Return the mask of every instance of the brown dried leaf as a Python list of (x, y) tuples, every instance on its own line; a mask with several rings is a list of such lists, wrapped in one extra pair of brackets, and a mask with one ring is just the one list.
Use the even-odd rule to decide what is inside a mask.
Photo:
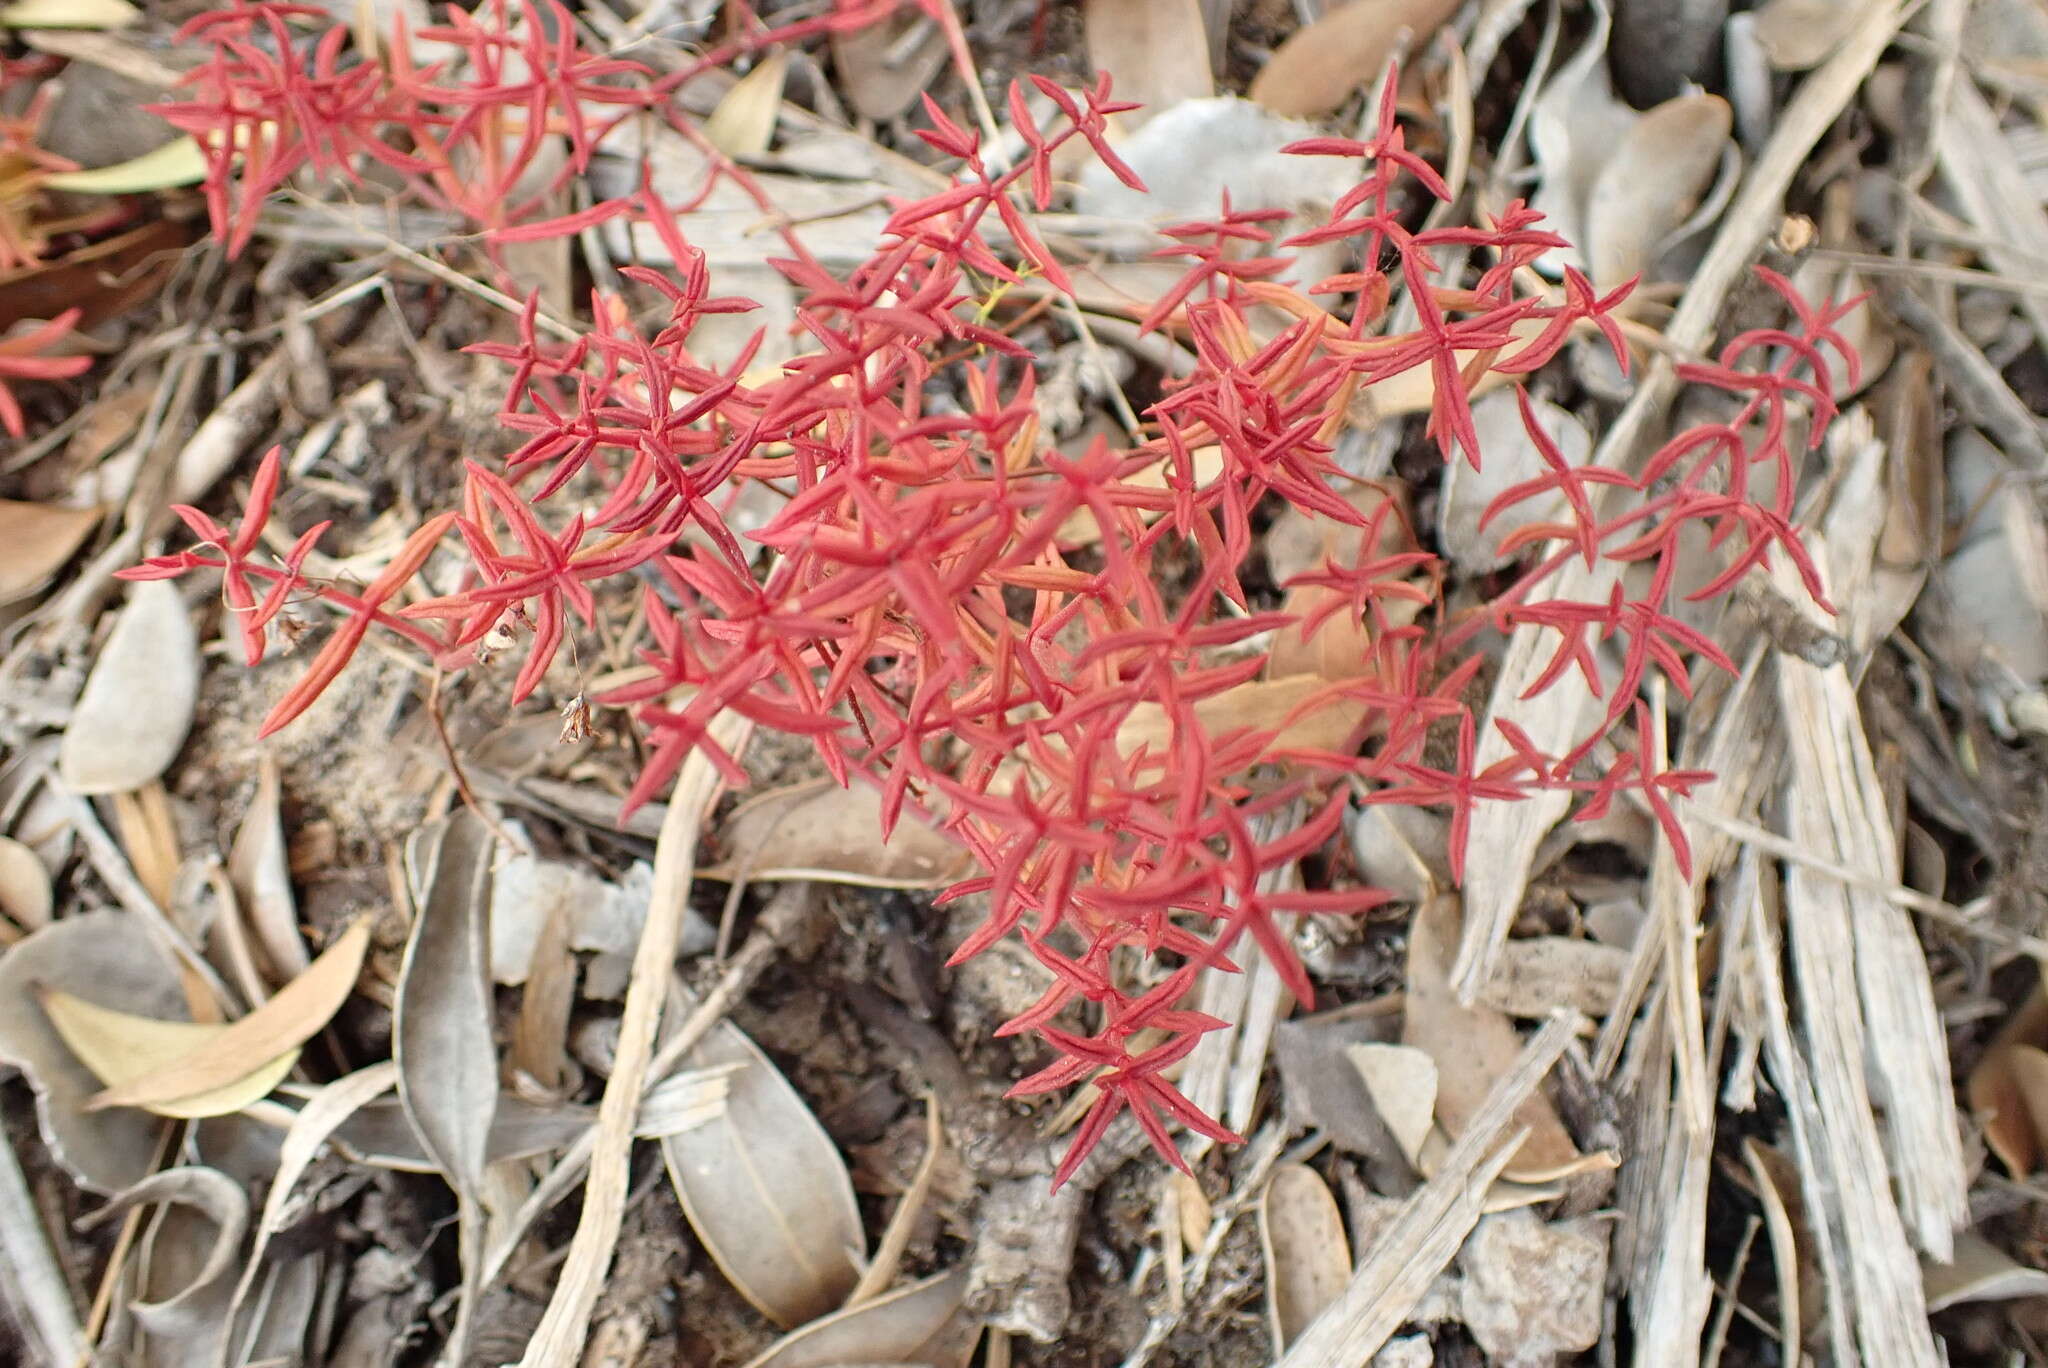
[(1267, 1270), (1268, 1324), (1276, 1355), (1281, 1353), (1318, 1314), (1341, 1295), (1352, 1274), (1351, 1256), (1337, 1202), (1322, 1178), (1304, 1164), (1285, 1164), (1275, 1169), (1259, 1201), (1259, 1231)]
[(876, 840), (882, 806), (879, 791), (862, 784), (843, 789), (823, 779), (767, 793), (742, 804), (727, 817), (718, 842), (729, 858), (701, 872), (703, 877), (728, 881), (738, 878), (768, 881), (802, 879), (885, 888), (927, 888), (954, 881), (967, 858), (959, 846), (906, 809), (886, 842)]
[(98, 507), (72, 508), (49, 504), (0, 499), (0, 606), (17, 601), (40, 589), (76, 551), (97, 524), (102, 513)]
[(1457, 0), (1349, 0), (1292, 34), (1264, 65), (1250, 87), (1249, 98), (1275, 112), (1294, 117), (1315, 117), (1331, 112), (1360, 88), (1378, 81), (1387, 62), (1407, 36), (1413, 45), (1425, 42), (1458, 8)]
[(1983, 1128), (1986, 1144), (2016, 1178), (2032, 1173), (2041, 1152), (2041, 1143), (2028, 1110), (2014, 1066), (2014, 1052), (2021, 1047), (2048, 1045), (2048, 995), (2038, 983), (2025, 1001), (2000, 1030), (1966, 1080), (1966, 1095), (1975, 1118)]
[[(1272, 748), (1337, 749), (1366, 716), (1366, 704), (1332, 693), (1329, 681), (1316, 675), (1299, 674), (1277, 679), (1248, 681), (1195, 703), (1194, 715), (1209, 737), (1216, 738), (1245, 729), (1278, 729)], [(1117, 745), (1127, 756), (1143, 745), (1157, 755), (1168, 752), (1173, 732), (1162, 704), (1142, 703), (1134, 707), (1118, 728)]]
[(860, 116), (880, 122), (892, 119), (908, 111), (944, 68), (949, 54), (942, 29), (916, 7), (905, 7), (880, 22), (829, 35), (837, 90)]
[(1200, 0), (1088, 0), (1082, 12), (1088, 55), (1095, 69), (1110, 73), (1118, 99), (1136, 101), (1144, 108), (1124, 117), (1139, 120), (1184, 100), (1210, 97), (1215, 92)]
[(980, 1332), (979, 1321), (964, 1311), (967, 1271), (960, 1269), (911, 1284), (860, 1306), (828, 1314), (786, 1336), (748, 1364), (745, 1368), (828, 1368), (832, 1365), (917, 1363), (932, 1368), (965, 1368)]
[(200, 673), (197, 637), (176, 586), (167, 580), (133, 584), (127, 604), (120, 610), (63, 734), (58, 767), (66, 785), (77, 794), (96, 795), (135, 789), (162, 775), (181, 748), (196, 709)]
[[(836, 1308), (857, 1284), (866, 1246), (864, 1229), (844, 1160), (801, 1096), (766, 1057), (737, 1027), (726, 1021), (713, 1029), (682, 1063), (691, 1070), (741, 1065), (732, 1079), (724, 1116), (660, 1141), (666, 1165), (686, 1216), (718, 1266), (745, 1298), (780, 1327), (798, 1326)], [(857, 1359), (892, 1357), (859, 1353)]]
[(140, 1107), (188, 1097), (237, 1082), (282, 1050), (303, 1044), (325, 1026), (353, 989), (368, 943), (370, 922), (366, 916), (353, 924), (307, 969), (266, 1002), (193, 1051), (145, 1076), (107, 1089), (90, 1100), (90, 1109), (124, 1106)]
[[(1437, 1117), (1453, 1140), (1461, 1134), (1497, 1079), (1514, 1063), (1522, 1049), (1520, 1037), (1507, 1016), (1487, 1006), (1460, 1004), (1449, 981), (1462, 919), (1458, 897), (1447, 894), (1430, 899), (1418, 908), (1410, 933), (1403, 1043), (1425, 1050), (1436, 1062), (1439, 1075)], [(1613, 1163), (1611, 1156), (1582, 1156), (1546, 1096), (1537, 1090), (1516, 1109), (1512, 1124), (1530, 1133), (1502, 1176), (1533, 1183), (1566, 1176), (1595, 1163)]]

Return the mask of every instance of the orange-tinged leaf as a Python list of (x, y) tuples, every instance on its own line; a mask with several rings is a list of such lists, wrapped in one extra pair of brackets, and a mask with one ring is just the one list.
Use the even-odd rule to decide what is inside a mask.
[(367, 917), (358, 920), (303, 972), (259, 1008), (174, 1059), (142, 1075), (111, 1086), (91, 1100), (90, 1107), (131, 1106), (148, 1107), (223, 1088), (242, 1079), (286, 1049), (301, 1045), (325, 1026), (353, 990), (368, 945), (370, 925)]
[[(44, 988), (39, 998), (46, 1014), (65, 1046), (104, 1083), (115, 1086), (145, 1077), (217, 1041), (230, 1025), (159, 1019), (120, 1012), (54, 988)], [(295, 1044), (222, 1086), (147, 1104), (145, 1110), (180, 1119), (230, 1114), (269, 1094), (294, 1066), (300, 1052)]]

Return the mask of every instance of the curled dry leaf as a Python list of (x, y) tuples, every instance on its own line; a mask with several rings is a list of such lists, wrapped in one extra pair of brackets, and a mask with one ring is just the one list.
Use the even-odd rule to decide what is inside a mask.
[[(568, 1147), (589, 1129), (595, 1118), (594, 1110), (583, 1105), (531, 1103), (509, 1092), (496, 1100), (486, 1155), (487, 1163), (527, 1158)], [(355, 1161), (404, 1172), (439, 1173), (439, 1165), (423, 1147), (416, 1129), (395, 1098), (368, 1102), (337, 1126), (334, 1142)]]
[(136, 789), (163, 774), (183, 745), (197, 702), (200, 672), (196, 634), (176, 586), (167, 580), (134, 584), (93, 667), (63, 735), (58, 764), (65, 784), (78, 795), (98, 795)]
[(98, 1227), (135, 1206), (165, 1202), (191, 1208), (213, 1228), (202, 1263), (181, 1288), (151, 1301), (131, 1301), (126, 1309), (153, 1335), (168, 1341), (177, 1362), (210, 1362), (226, 1332), (223, 1317), (249, 1216), (248, 1196), (240, 1184), (216, 1169), (187, 1165), (153, 1174), (111, 1196), (109, 1203), (80, 1222), (88, 1229)]
[[(45, 987), (40, 995), (41, 1004), (65, 1046), (105, 1085), (112, 1087), (143, 1078), (212, 1043), (230, 1027), (222, 1023), (161, 1019), (119, 1012), (58, 989)], [(167, 1117), (196, 1118), (230, 1114), (271, 1093), (290, 1071), (300, 1054), (296, 1045), (263, 1062), (248, 1073), (217, 1088), (149, 1103), (145, 1109)]]
[(886, 888), (927, 888), (954, 881), (966, 858), (962, 848), (905, 809), (887, 841), (877, 841), (881, 812), (881, 793), (863, 784), (842, 789), (828, 781), (814, 781), (763, 794), (732, 811), (718, 837), (727, 859), (701, 872), (704, 877), (728, 881), (736, 879), (783, 881), (800, 879)]
[(467, 808), (418, 831), (406, 850), (416, 878), (413, 924), (402, 965), (393, 1025), (393, 1056), (399, 1067), (399, 1098), (422, 1143), (458, 1193), (473, 1196), (481, 1183), (488, 1135), (497, 1096), (497, 1056), (492, 1034), (492, 1001), (486, 968), (485, 927), (494, 839), (480, 817)]
[(85, 1104), (102, 1083), (63, 1043), (37, 999), (36, 987), (61, 989), (92, 1000), (168, 1016), (185, 1011), (185, 997), (176, 966), (138, 917), (110, 910), (60, 918), (27, 937), (0, 955), (0, 1059), (19, 1067), (35, 1092), (41, 1133), (55, 1158), (87, 1189), (103, 1193), (119, 1191), (142, 1179), (151, 1170), (165, 1122), (141, 1110), (87, 1111)]
[(1144, 107), (1125, 118), (1145, 119), (1150, 111), (1163, 111), (1182, 101), (1211, 97), (1214, 92), (1201, 0), (1085, 0), (1083, 18), (1088, 57), (1097, 71), (1110, 73), (1118, 98), (1137, 102)]
[(968, 1275), (962, 1268), (917, 1282), (856, 1307), (832, 1313), (787, 1335), (751, 1362), (745, 1368), (829, 1368), (833, 1365), (868, 1364), (919, 1364), (934, 1368), (965, 1368), (981, 1331), (978, 1320), (964, 1312)]
[(49, 872), (32, 848), (10, 837), (0, 837), (0, 914), (24, 930), (35, 930), (49, 923), (53, 907), (53, 889)]
[(1332, 112), (1362, 86), (1369, 87), (1379, 80), (1389, 60), (1405, 42), (1411, 49), (1425, 43), (1458, 8), (1457, 0), (1348, 0), (1292, 34), (1264, 65), (1248, 92), (1254, 101), (1280, 114), (1311, 118)]
[(1928, 1312), (1933, 1313), (1967, 1302), (2048, 1296), (2048, 1272), (2025, 1266), (1974, 1232), (1965, 1231), (1957, 1233), (1953, 1261), (1946, 1264), (1923, 1259), (1922, 1269)]
[(297, 914), (280, 811), (281, 788), (279, 767), (274, 757), (266, 754), (260, 761), (257, 791), (237, 833), (228, 857), (228, 871), (240, 908), (278, 981), (292, 977), (305, 969), (310, 960), (297, 927)]
[(1259, 1202), (1259, 1232), (1266, 1266), (1268, 1326), (1278, 1356), (1319, 1313), (1341, 1295), (1352, 1274), (1351, 1255), (1337, 1201), (1316, 1171), (1300, 1163), (1276, 1167)]
[(17, 601), (39, 590), (77, 550), (99, 521), (101, 509), (64, 507), (58, 505), (0, 499), (0, 606)]
[[(1521, 1051), (1521, 1039), (1507, 1016), (1482, 1004), (1460, 1004), (1448, 978), (1463, 921), (1457, 896), (1442, 894), (1419, 907), (1410, 932), (1403, 1043), (1425, 1050), (1436, 1063), (1438, 1071), (1437, 1116), (1451, 1138), (1459, 1137), (1495, 1082), (1513, 1063)], [(1581, 1155), (1547, 1097), (1540, 1090), (1532, 1093), (1515, 1111), (1511, 1125), (1528, 1129), (1527, 1137), (1502, 1176), (1521, 1182), (1539, 1182), (1614, 1163), (1611, 1154)]]
[(683, 1061), (692, 1070), (741, 1065), (731, 1082), (724, 1114), (712, 1122), (660, 1141), (668, 1172), (690, 1224), (734, 1287), (769, 1319), (786, 1328), (810, 1321), (842, 1303), (857, 1283), (866, 1248), (864, 1229), (844, 1160), (803, 1099), (761, 1051), (736, 1026), (723, 1021)]
[(352, 991), (368, 944), (369, 918), (356, 921), (307, 970), (282, 988), (276, 995), (190, 1052), (147, 1075), (107, 1088), (88, 1103), (94, 1109), (118, 1106), (147, 1106), (228, 1086), (248, 1075), (280, 1050), (299, 1046), (323, 1028)]
[(1610, 150), (1592, 184), (1586, 206), (1584, 246), (1596, 288), (1609, 289), (1639, 275), (1653, 265), (1659, 245), (1689, 217), (1717, 176), (1732, 127), (1732, 109), (1720, 96), (1702, 94), (1676, 97), (1657, 106), (1638, 118), (1618, 147)]

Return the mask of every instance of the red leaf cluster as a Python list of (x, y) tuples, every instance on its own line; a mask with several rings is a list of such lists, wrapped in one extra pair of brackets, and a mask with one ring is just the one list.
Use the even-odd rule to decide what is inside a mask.
[[(1092, 1080), (1098, 1093), (1059, 1179), (1125, 1109), (1176, 1164), (1168, 1122), (1231, 1138), (1176, 1091), (1169, 1074), (1215, 1021), (1186, 1005), (1202, 971), (1263, 953), (1300, 1000), (1314, 993), (1289, 939), (1293, 917), (1360, 912), (1387, 895), (1346, 884), (1277, 893), (1267, 875), (1327, 846), (1351, 796), (1448, 809), (1456, 870), (1477, 807), (1553, 790), (1583, 795), (1588, 817), (1629, 791), (1646, 801), (1687, 863), (1673, 804), (1710, 776), (1663, 768), (1639, 691), (1653, 668), (1689, 692), (1689, 660), (1729, 663), (1674, 602), (1681, 556), (1717, 556), (1700, 598), (1719, 595), (1776, 551), (1821, 586), (1790, 519), (1798, 456), (1789, 433), (1828, 418), (1840, 308), (1811, 308), (1785, 288), (1793, 325), (1743, 336), (1685, 378), (1730, 392), (1727, 421), (1679, 434), (1639, 474), (1569, 467), (1523, 408), (1549, 473), (1507, 491), (1488, 515), (1537, 499), (1564, 511), (1512, 540), (1523, 574), (1476, 618), (1452, 619), (1434, 558), (1347, 497), (1334, 445), (1360, 395), (1398, 374), (1426, 371), (1436, 396), (1429, 429), (1447, 459), (1481, 460), (1468, 397), (1484, 376), (1533, 373), (1581, 329), (1603, 332), (1625, 364), (1615, 304), (1574, 273), (1553, 296), (1515, 294), (1521, 270), (1561, 243), (1518, 203), (1486, 227), (1412, 230), (1416, 197), (1448, 192), (1405, 144), (1389, 98), (1370, 140), (1316, 139), (1295, 152), (1363, 160), (1363, 179), (1323, 224), (1280, 245), (1355, 243), (1354, 269), (1317, 286), (1331, 310), (1282, 284), (1266, 213), (1232, 210), (1170, 233), (1191, 268), (1143, 322), (1182, 338), (1197, 360), (1145, 413), (1142, 439), (1063, 452), (1040, 435), (1032, 356), (987, 321), (992, 292), (1032, 275), (1065, 290), (1066, 273), (1029, 219), (1052, 195), (1052, 154), (1078, 137), (1135, 186), (1107, 144), (1108, 81), (1082, 93), (1034, 80), (1058, 118), (1042, 124), (1020, 86), (1008, 105), (1026, 155), (1001, 170), (934, 104), (926, 140), (960, 167), (949, 188), (897, 208), (873, 257), (838, 276), (786, 235), (805, 353), (766, 377), (692, 353), (695, 325), (748, 303), (713, 297), (703, 259), (650, 187), (593, 212), (647, 216), (673, 238), (674, 273), (628, 272), (667, 301), (659, 327), (630, 327), (616, 301), (598, 299), (591, 328), (568, 347), (542, 341), (530, 307), (516, 341), (477, 348), (512, 368), (504, 422), (524, 439), (497, 470), (472, 464), (463, 506), (424, 525), (369, 592), (350, 596), (250, 557), (276, 483), (267, 461), (244, 529), (233, 534), (186, 509), (200, 547), (138, 568), (138, 577), (219, 566), (252, 662), (288, 585), (342, 609), (342, 625), (264, 727), (281, 726), (329, 682), (374, 622), (455, 662), (522, 630), (531, 638), (514, 692), (537, 689), (573, 620), (591, 621), (599, 593), (637, 593), (646, 677), (596, 701), (632, 711), (648, 755), (629, 801), (656, 797), (694, 748), (745, 781), (707, 729), (726, 710), (810, 739), (831, 774), (881, 790), (885, 831), (908, 812), (953, 834), (981, 868), (944, 895), (985, 909), (955, 960), (1015, 936), (1051, 973), (1043, 998), (1002, 1030), (1037, 1034), (1059, 1058), (1013, 1091), (1036, 1093)], [(368, 94), (322, 54), (286, 59), (290, 6), (250, 3), (196, 25), (218, 49), (186, 124), (278, 129), (215, 186), (217, 226), (236, 243), (288, 161), (370, 159), (433, 182), (450, 147), (494, 110), (493, 147), (510, 126), (559, 128), (587, 152), (590, 102), (630, 106), (616, 66), (487, 32), (505, 13), (497, 0), (437, 35), (500, 65), (498, 90), (448, 85), (398, 59)], [(1547, 689), (1576, 671), (1608, 705), (1569, 752), (1548, 755), (1506, 722), (1507, 758), (1481, 766), (1479, 722), (1466, 700), (1487, 623), (1554, 634)], [(1243, 583), (1258, 520), (1278, 504), (1356, 534), (1359, 548), (1292, 579), (1287, 609), (1258, 606)], [(383, 606), (452, 527), (467, 557), (463, 587), (391, 613)], [(1597, 603), (1543, 596), (1573, 557), (1630, 571)], [(782, 501), (767, 525), (742, 535), (725, 517), (740, 490), (765, 486)], [(405, 145), (384, 140), (385, 104), (399, 88), (418, 96)], [(1468, 282), (1439, 281), (1441, 248), (1466, 248), (1485, 265)], [(321, 103), (258, 97), (289, 68)], [(1319, 670), (1282, 672), (1279, 643), (1321, 648)], [(598, 491), (590, 514), (549, 515), (571, 487)], [(1397, 291), (1413, 304), (1413, 329), (1385, 327)]]

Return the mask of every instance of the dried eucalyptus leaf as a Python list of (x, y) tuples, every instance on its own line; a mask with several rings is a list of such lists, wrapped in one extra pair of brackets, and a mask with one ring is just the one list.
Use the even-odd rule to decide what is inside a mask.
[(1620, 145), (1609, 150), (1587, 196), (1584, 244), (1596, 288), (1609, 289), (1644, 273), (1653, 263), (1658, 246), (1689, 217), (1717, 176), (1732, 128), (1732, 109), (1718, 96), (1701, 94), (1676, 97), (1648, 111), (1635, 121)]
[(69, 560), (100, 520), (101, 510), (0, 499), (0, 551), (0, 606), (17, 601), (38, 590)]
[(722, 1117), (661, 1141), (664, 1160), (687, 1218), (722, 1271), (746, 1299), (778, 1325), (789, 1328), (810, 1321), (839, 1305), (857, 1282), (866, 1247), (864, 1229), (844, 1160), (803, 1099), (768, 1059), (735, 1025), (720, 1022), (683, 1061), (689, 1069), (708, 1070), (737, 1065)]
[(706, 140), (728, 156), (741, 159), (757, 158), (765, 154), (772, 140), (780, 110), (788, 67), (788, 52), (778, 49), (761, 59), (748, 74), (735, 83), (704, 122), (701, 131)]
[[(1593, 26), (1577, 52), (1554, 72), (1532, 107), (1529, 124), (1529, 144), (1541, 178), (1530, 204), (1544, 215), (1551, 229), (1574, 245), (1585, 242), (1585, 208), (1601, 169), (1636, 121), (1637, 114), (1613, 94), (1606, 61), (1612, 14), (1606, 0), (1592, 0)], [(1542, 267), (1547, 272), (1586, 264), (1577, 245), (1546, 253)]]
[(491, 1121), (498, 1097), (496, 1049), (492, 1034), (491, 993), (486, 971), (484, 922), (495, 839), (480, 818), (466, 807), (436, 826), (430, 859), (422, 869), (414, 921), (403, 962), (394, 1017), (393, 1056), (399, 1066), (399, 1097), (422, 1142), (458, 1193), (474, 1194), (481, 1185)]
[(916, 1282), (853, 1308), (828, 1314), (782, 1338), (745, 1368), (822, 1368), (852, 1364), (920, 1364), (935, 1368), (965, 1368), (980, 1333), (980, 1323), (963, 1308), (968, 1281), (964, 1268)]
[(955, 880), (966, 858), (960, 846), (906, 809), (886, 842), (876, 839), (881, 817), (881, 794), (865, 784), (842, 788), (822, 780), (764, 794), (733, 810), (718, 837), (727, 859), (700, 872), (705, 877), (729, 881), (738, 878), (766, 881), (805, 879), (873, 887), (910, 888), (935, 887)]
[(127, 913), (108, 911), (64, 917), (36, 931), (0, 955), (0, 1059), (21, 1068), (35, 1093), (41, 1134), (56, 1159), (86, 1189), (102, 1193), (121, 1191), (149, 1174), (166, 1122), (136, 1108), (88, 1112), (86, 1102), (101, 1088), (100, 1080), (65, 1046), (37, 1000), (37, 987), (59, 988), (95, 1002), (169, 1016), (184, 1012), (186, 1000), (176, 967), (141, 920)]
[(1347, 1046), (1344, 1053), (1365, 1083), (1366, 1092), (1411, 1166), (1420, 1171), (1421, 1150), (1433, 1127), (1438, 1083), (1438, 1068), (1427, 1052), (1410, 1046), (1375, 1043), (1360, 1043)]
[(436, 825), (429, 859), (421, 863), (413, 926), (402, 965), (393, 1025), (393, 1057), (399, 1069), (399, 1098), (421, 1141), (457, 1195), (463, 1287), (456, 1321), (445, 1354), (458, 1363), (466, 1353), (482, 1288), (484, 1224), (482, 1193), (491, 1127), (499, 1094), (486, 921), (495, 835), (474, 810), (464, 807)]
[(878, 122), (892, 119), (910, 110), (943, 70), (949, 54), (942, 29), (920, 10), (902, 9), (878, 22), (829, 34), (837, 90), (861, 116)]
[(1288, 1164), (1275, 1168), (1259, 1203), (1259, 1230), (1267, 1271), (1269, 1328), (1277, 1356), (1328, 1305), (1340, 1297), (1352, 1273), (1351, 1255), (1336, 1200), (1320, 1176), (1303, 1164)]
[[(1436, 1115), (1452, 1138), (1461, 1134), (1496, 1081), (1513, 1065), (1521, 1050), (1521, 1038), (1506, 1015), (1482, 1004), (1460, 1004), (1449, 979), (1462, 919), (1458, 897), (1444, 894), (1419, 907), (1410, 935), (1402, 1042), (1426, 1051), (1437, 1063), (1439, 1082)], [(1533, 1092), (1514, 1113), (1512, 1125), (1529, 1133), (1502, 1176), (1535, 1183), (1581, 1170), (1591, 1157), (1581, 1155), (1545, 1093)]]
[(369, 919), (364, 917), (350, 927), (302, 973), (260, 1006), (190, 1052), (147, 1074), (109, 1087), (90, 1101), (93, 1108), (124, 1106), (143, 1107), (187, 1098), (234, 1084), (286, 1049), (301, 1045), (324, 1027), (353, 989), (368, 945)]
[[(1484, 460), (1477, 471), (1463, 458), (1447, 464), (1443, 491), (1438, 504), (1438, 534), (1443, 550), (1457, 568), (1469, 574), (1487, 573), (1507, 563), (1499, 551), (1502, 540), (1525, 525), (1559, 521), (1566, 510), (1563, 494), (1555, 492), (1515, 504), (1479, 528), (1489, 506), (1511, 487), (1547, 474), (1549, 469), (1523, 421), (1520, 404), (1514, 392), (1502, 389), (1473, 403), (1472, 414)], [(1540, 428), (1556, 445), (1565, 464), (1576, 469), (1589, 463), (1593, 439), (1569, 411), (1539, 398), (1530, 402)]]
[(1296, 30), (1266, 62), (1250, 88), (1252, 99), (1277, 113), (1299, 117), (1319, 116), (1333, 111), (1359, 88), (1375, 82), (1406, 36), (1411, 45), (1425, 43), (1458, 9), (1457, 0), (1350, 0), (1327, 11), (1319, 19)]
[(1341, 1149), (1362, 1156), (1376, 1187), (1404, 1194), (1413, 1183), (1411, 1167), (1388, 1124), (1375, 1107), (1362, 1077), (1345, 1053), (1348, 1045), (1384, 1043), (1397, 1027), (1389, 1016), (1368, 1017), (1343, 1010), (1280, 1021), (1274, 1032), (1274, 1055), (1282, 1081), (1288, 1123), (1298, 1129), (1319, 1128)]
[(195, 1165), (162, 1170), (112, 1195), (108, 1203), (80, 1223), (90, 1230), (137, 1205), (172, 1202), (195, 1209), (214, 1229), (203, 1260), (185, 1285), (154, 1300), (130, 1302), (128, 1309), (149, 1334), (172, 1342), (185, 1363), (209, 1362), (227, 1328), (223, 1318), (249, 1217), (248, 1196), (239, 1184), (216, 1170)]
[(31, 848), (12, 838), (0, 837), (0, 913), (25, 930), (33, 930), (50, 923), (54, 900), (51, 876), (40, 859)]
[(2048, 1272), (2025, 1266), (1974, 1232), (1965, 1231), (1957, 1233), (1953, 1261), (1946, 1264), (1924, 1259), (1921, 1266), (1929, 1313), (1933, 1313), (1964, 1302), (2001, 1300), (2048, 1295)]
[(1144, 108), (1124, 117), (1140, 120), (1185, 100), (1211, 97), (1215, 91), (1200, 0), (1087, 0), (1083, 8), (1083, 26), (1089, 60), (1096, 71), (1110, 73), (1118, 99), (1138, 102)]
[[(226, 1023), (153, 1018), (117, 1011), (47, 985), (38, 995), (50, 1022), (71, 1052), (110, 1088), (149, 1075), (216, 1041), (229, 1027)], [(150, 1104), (146, 1109), (171, 1118), (199, 1118), (232, 1114), (270, 1093), (289, 1073), (300, 1053), (294, 1045), (242, 1076), (219, 1087)]]
[(282, 979), (296, 976), (311, 962), (297, 927), (296, 901), (291, 884), (288, 855), (280, 812), (281, 788), (279, 767), (274, 757), (265, 755), (260, 763), (257, 791), (237, 833), (228, 857), (228, 873), (243, 912), (272, 968)]
[(63, 735), (58, 764), (63, 781), (75, 794), (94, 795), (133, 790), (162, 775), (176, 756), (191, 725), (197, 701), (200, 672), (197, 637), (177, 588), (167, 580), (135, 583), (92, 669)]

